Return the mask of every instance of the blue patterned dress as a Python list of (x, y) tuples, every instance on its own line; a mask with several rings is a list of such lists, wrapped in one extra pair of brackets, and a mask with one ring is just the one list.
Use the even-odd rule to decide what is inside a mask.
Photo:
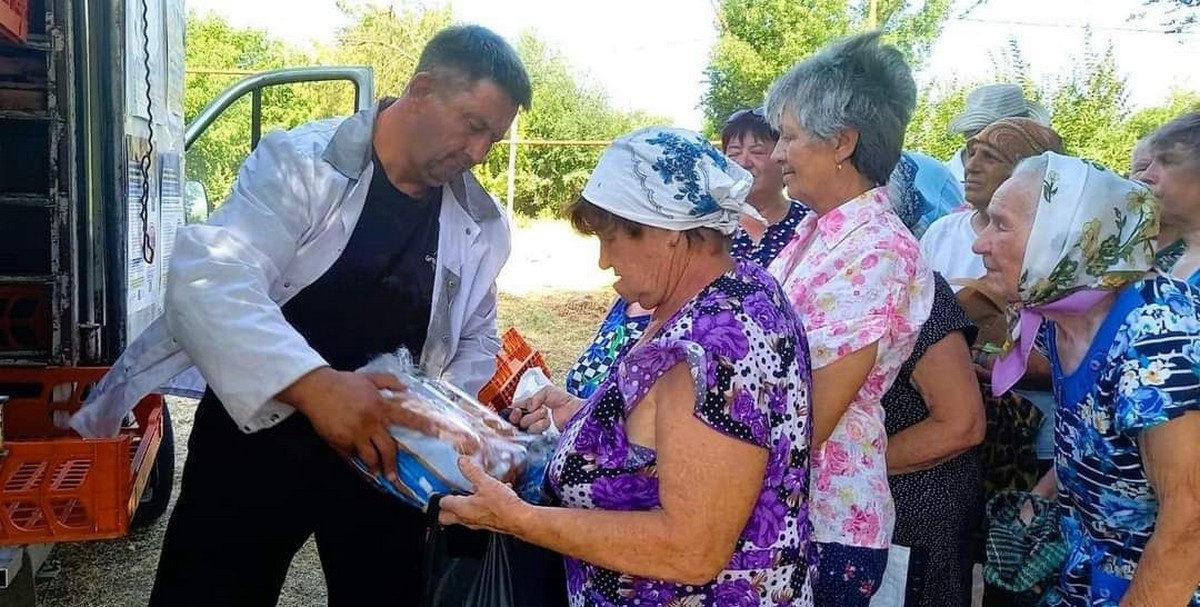
[(791, 201), (786, 215), (782, 220), (768, 226), (757, 244), (746, 230), (739, 227), (732, 240), (730, 252), (733, 257), (751, 260), (765, 268), (769, 267), (780, 252), (794, 237), (796, 228), (808, 210), (805, 206), (795, 201)]
[(565, 508), (648, 511), (660, 507), (655, 449), (629, 442), (624, 422), (650, 389), (671, 368), (682, 362), (691, 369), (697, 393), (693, 414), (713, 430), (769, 451), (768, 464), (759, 497), (728, 565), (710, 583), (692, 586), (632, 576), (568, 557), (568, 590), (572, 607), (694, 605), (732, 607), (811, 605), (811, 528), (808, 515), (810, 411), (808, 348), (799, 320), (774, 279), (760, 265), (738, 260), (734, 269), (715, 280), (671, 318), (653, 338), (631, 349), (567, 424), (549, 466), (548, 483)]
[[(1064, 534), (1071, 548), (1058, 587), (1047, 593), (1046, 603), (1053, 606), (1117, 607), (1128, 587), (1144, 549), (1154, 529), (1158, 508), (1155, 492), (1147, 476), (1138, 439), (1144, 430), (1172, 421), (1187, 412), (1200, 410), (1200, 316), (1196, 306), (1200, 299), (1200, 289), (1162, 276), (1133, 284), (1121, 291), (1076, 372), (1064, 374), (1059, 362), (1053, 324), (1048, 322), (1047, 342), (1055, 379), (1056, 403), (1056, 466), (1059, 482), (1059, 510)], [(1200, 589), (1189, 606), (1200, 607)]]

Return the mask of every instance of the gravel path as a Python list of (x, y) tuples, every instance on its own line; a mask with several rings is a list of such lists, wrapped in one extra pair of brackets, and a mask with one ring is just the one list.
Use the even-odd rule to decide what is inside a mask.
[[(45, 607), (132, 607), (146, 605), (153, 582), (159, 551), (167, 523), (167, 515), (148, 527), (137, 529), (123, 539), (57, 545), (42, 570), (43, 579), (39, 580), (37, 589), (40, 604)], [(296, 555), (281, 594), (279, 606), (322, 605), (326, 603), (326, 590), (315, 546), (311, 539)], [(197, 401), (168, 397), (176, 441), (176, 482), (172, 503), (179, 490), (178, 483), (187, 454), (186, 439), (190, 434)], [(46, 578), (46, 573), (57, 570), (53, 578)]]

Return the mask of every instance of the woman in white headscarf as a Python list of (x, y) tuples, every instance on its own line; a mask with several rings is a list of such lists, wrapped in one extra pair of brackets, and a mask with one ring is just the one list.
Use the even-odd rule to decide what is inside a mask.
[(777, 283), (760, 265), (732, 259), (728, 249), (753, 178), (692, 131), (653, 126), (619, 138), (604, 152), (581, 197), (567, 212), (576, 229), (600, 238), (600, 266), (615, 270), (619, 296), (654, 312), (645, 333), (585, 402), (569, 398), (546, 404), (563, 434), (548, 467), (548, 485), (563, 507), (541, 507), (523, 503), (510, 489), (466, 462), (462, 468), (477, 489), (473, 496), (442, 499), (442, 521), (511, 534), (566, 555), (568, 591), (572, 605), (811, 605), (808, 504), (809, 374), (807, 345), (799, 320)]
[(1056, 462), (1058, 511), (1069, 551), (1059, 584), (1044, 597), (1049, 605), (1200, 605), (1200, 409), (1200, 318), (1196, 288), (1160, 272), (1152, 273), (1158, 218), (1154, 198), (1143, 186), (1077, 158), (1048, 153), (1023, 161), (997, 192), (987, 212), (989, 220), (973, 249), (985, 259), (987, 285), (1014, 305), (1012, 351), (998, 362), (993, 373), (993, 391), (1004, 392), (1019, 378), (1039, 325), (1045, 318), (1056, 400)]

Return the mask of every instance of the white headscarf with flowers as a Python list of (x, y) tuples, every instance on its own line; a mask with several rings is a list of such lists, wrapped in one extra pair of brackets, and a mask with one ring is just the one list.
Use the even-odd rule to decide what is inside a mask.
[(669, 127), (647, 127), (618, 138), (605, 150), (581, 194), (589, 202), (627, 220), (640, 224), (676, 231), (706, 227), (730, 236), (737, 228), (740, 213), (749, 208), (745, 200), (754, 179), (751, 174), (730, 160), (696, 132)]
[(1044, 311), (1080, 311), (1088, 309), (1107, 293), (1140, 279), (1154, 266), (1155, 241), (1159, 228), (1156, 201), (1144, 185), (1128, 180), (1097, 164), (1077, 158), (1046, 152), (1047, 166), (1037, 201), (1036, 213), (1027, 244), (1018, 287), (1021, 304), (1010, 310), (1011, 351), (997, 363), (993, 373), (993, 390), (998, 396), (1013, 386), (1021, 377)]

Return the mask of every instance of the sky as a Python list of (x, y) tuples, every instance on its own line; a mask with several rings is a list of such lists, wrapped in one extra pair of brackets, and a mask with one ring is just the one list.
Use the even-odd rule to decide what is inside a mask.
[[(457, 20), (485, 25), (514, 42), (521, 31), (529, 28), (562, 53), (578, 72), (604, 88), (616, 107), (641, 110), (671, 118), (679, 126), (696, 129), (702, 125), (702, 112), (696, 107), (704, 90), (704, 68), (715, 37), (714, 0), (612, 0), (584, 3), (573, 0), (451, 0)], [(969, 0), (960, 0), (918, 78), (920, 82), (981, 79), (993, 74), (995, 62), (1003, 57), (1010, 40), (1016, 40), (1037, 80), (1068, 73), (1084, 56), (1085, 25), (1092, 28), (1092, 47), (1098, 54), (1112, 42), (1120, 70), (1128, 76), (1129, 100), (1134, 109), (1163, 102), (1173, 88), (1200, 89), (1200, 32), (1171, 36), (1158, 32), (1159, 15), (1135, 16), (1141, 9), (1141, 0), (994, 0), (963, 14)], [(332, 42), (337, 25), (345, 24), (334, 0), (185, 0), (190, 10), (216, 13), (236, 26), (255, 26), (298, 46)]]

